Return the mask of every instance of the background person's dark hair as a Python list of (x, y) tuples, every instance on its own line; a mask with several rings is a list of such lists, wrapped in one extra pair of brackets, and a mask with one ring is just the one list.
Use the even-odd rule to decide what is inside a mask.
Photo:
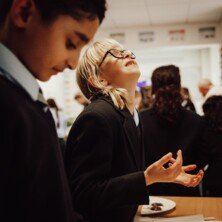
[(181, 83), (180, 74), (179, 68), (173, 65), (169, 65), (167, 66), (161, 66), (153, 71), (151, 81), (152, 79), (152, 92), (155, 96), (153, 102), (152, 108), (158, 116), (168, 121), (173, 122), (176, 120), (180, 109), (181, 109), (181, 104), (182, 100), (180, 92), (181, 87)]
[[(104, 18), (106, 9), (106, 0), (33, 0), (44, 22), (51, 22), (61, 15), (67, 15), (73, 17), (75, 20), (80, 21), (84, 19), (93, 20), (94, 20), (97, 16), (100, 22), (101, 23)], [(8, 14), (13, 2), (13, 0), (0, 0), (0, 23), (4, 22), (5, 19), (7, 15)]]
[(187, 87), (182, 87), (181, 89), (182, 97), (184, 97), (182, 96), (187, 97), (185, 98), (191, 100), (191, 98), (189, 90)]
[(214, 131), (218, 131), (222, 132), (222, 96), (212, 96), (208, 98), (203, 105), (203, 109), (204, 115), (205, 120), (208, 122), (210, 129)]

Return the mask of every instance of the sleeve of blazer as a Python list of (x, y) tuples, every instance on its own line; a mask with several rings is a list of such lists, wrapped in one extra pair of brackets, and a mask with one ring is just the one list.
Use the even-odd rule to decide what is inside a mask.
[[(107, 208), (126, 205), (147, 203), (148, 201), (146, 186), (143, 172), (137, 172), (112, 178), (110, 178), (112, 164), (116, 164), (113, 161), (113, 148), (115, 139), (113, 133), (114, 129), (111, 128), (112, 123), (108, 123), (107, 119), (100, 114), (94, 112), (82, 114), (75, 123), (70, 133), (67, 145), (66, 164), (68, 175), (70, 182), (74, 205), (79, 211), (88, 214), (98, 211), (102, 208)], [(94, 212), (89, 212), (90, 209)]]

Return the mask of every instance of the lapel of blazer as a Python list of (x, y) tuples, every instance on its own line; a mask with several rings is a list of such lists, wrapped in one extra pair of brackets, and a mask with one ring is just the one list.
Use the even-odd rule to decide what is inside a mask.
[(115, 109), (122, 117), (123, 118), (123, 122), (122, 122), (124, 130), (129, 146), (129, 148), (133, 158), (135, 166), (136, 166), (137, 170), (141, 170), (141, 165), (138, 156), (138, 151), (135, 150), (138, 148), (137, 129), (133, 118), (129, 111), (125, 108), (122, 110), (121, 110), (114, 106), (113, 102), (112, 102), (111, 98), (103, 96), (99, 98), (101, 98), (111, 104)]
[(137, 129), (133, 118), (129, 111), (126, 109), (120, 111), (124, 116), (125, 119), (124, 120), (123, 125), (127, 140), (128, 140), (129, 146), (130, 149), (136, 166), (139, 171), (140, 169), (140, 158), (139, 156), (141, 152), (139, 151), (141, 150), (135, 150), (139, 148), (138, 146), (138, 142)]
[(140, 139), (141, 141), (140, 140), (141, 148), (141, 169), (144, 170), (145, 170), (146, 166), (145, 165), (145, 155), (144, 142), (144, 138), (143, 127), (141, 118), (139, 113), (138, 111), (139, 117), (139, 124), (141, 135)]

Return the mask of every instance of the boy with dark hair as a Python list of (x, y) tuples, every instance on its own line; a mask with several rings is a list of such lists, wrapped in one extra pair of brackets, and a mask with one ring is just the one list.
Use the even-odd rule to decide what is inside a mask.
[(105, 0), (1, 0), (0, 5), (0, 102), (1, 106), (0, 125), (0, 176), (1, 180), (0, 187), (0, 221), (41, 222), (45, 221), (62, 222), (81, 221), (80, 216), (72, 210), (70, 193), (65, 173), (60, 149), (58, 143), (54, 123), (46, 105), (39, 86), (36, 80), (47, 81), (50, 77), (67, 68), (75, 69), (82, 47), (92, 39), (99, 25), (103, 21), (105, 10)]

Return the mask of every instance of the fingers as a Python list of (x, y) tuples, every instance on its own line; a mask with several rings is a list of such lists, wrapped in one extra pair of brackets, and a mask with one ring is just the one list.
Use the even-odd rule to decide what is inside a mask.
[(202, 170), (200, 170), (197, 175), (196, 178), (195, 180), (194, 178), (194, 186), (197, 186), (201, 181), (204, 175), (204, 171)]
[(165, 175), (167, 175), (167, 180), (169, 181), (167, 182), (172, 181), (181, 173), (182, 169), (182, 164), (183, 160), (182, 158), (182, 154), (181, 150), (178, 150), (177, 155), (176, 161), (175, 159), (171, 157), (170, 159), (171, 163), (167, 164), (170, 166), (166, 169), (165, 170)]
[[(168, 172), (173, 171), (177, 169), (182, 167), (183, 160), (182, 155), (182, 151), (180, 150), (178, 150), (177, 155), (177, 157), (175, 161), (173, 161), (172, 165), (166, 170), (170, 171)], [(172, 157), (171, 159), (173, 159)]]
[(171, 163), (175, 163), (178, 159), (178, 157), (182, 159), (183, 161), (182, 156), (182, 151), (179, 149), (177, 152), (177, 158), (176, 159), (172, 157), (170, 160)]
[(169, 162), (172, 157), (172, 153), (167, 153), (169, 154), (164, 155), (162, 158), (157, 161), (156, 162), (155, 164), (162, 167), (162, 166), (168, 162)]
[(173, 158), (171, 158), (170, 161), (172, 163), (174, 163), (176, 160)]
[(180, 148), (177, 152), (177, 159), (178, 157), (182, 158), (182, 150)]
[(203, 177), (204, 173), (204, 171), (202, 170), (200, 170), (197, 175), (196, 175), (191, 179), (190, 183), (187, 184), (188, 187), (196, 187), (201, 181)]
[[(197, 165), (195, 164), (189, 164), (191, 165), (183, 166), (182, 165), (182, 169), (186, 172), (191, 171), (195, 169), (196, 169)], [(169, 162), (168, 166), (172, 166), (172, 163), (175, 163), (176, 160), (173, 158), (171, 158), (170, 163)]]
[(185, 172), (191, 171), (195, 169), (196, 169), (197, 166), (195, 164), (191, 164), (191, 165), (184, 166), (182, 167)]
[(182, 151), (179, 149), (177, 153), (177, 157), (175, 162), (177, 162), (181, 164), (182, 167), (183, 163)]

